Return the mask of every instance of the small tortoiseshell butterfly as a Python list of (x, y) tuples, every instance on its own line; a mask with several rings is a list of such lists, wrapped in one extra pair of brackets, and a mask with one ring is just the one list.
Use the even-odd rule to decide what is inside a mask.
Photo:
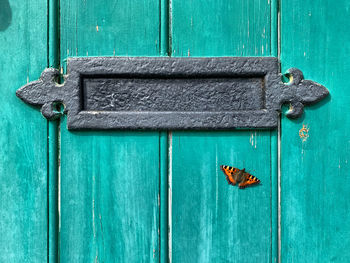
[(224, 173), (226, 177), (227, 182), (232, 185), (236, 185), (237, 182), (239, 187), (241, 189), (260, 183), (260, 180), (256, 177), (246, 172), (245, 173), (245, 168), (242, 170), (232, 167), (224, 165), (219, 166)]

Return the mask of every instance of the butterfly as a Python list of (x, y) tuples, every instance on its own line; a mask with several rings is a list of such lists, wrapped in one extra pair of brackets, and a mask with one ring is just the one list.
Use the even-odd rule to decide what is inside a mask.
[(239, 187), (238, 188), (243, 189), (249, 186), (255, 185), (260, 183), (260, 180), (256, 177), (246, 172), (245, 171), (245, 167), (243, 170), (225, 165), (221, 165), (220, 167), (221, 169), (224, 173), (226, 177), (227, 182), (232, 185), (236, 185), (237, 182)]

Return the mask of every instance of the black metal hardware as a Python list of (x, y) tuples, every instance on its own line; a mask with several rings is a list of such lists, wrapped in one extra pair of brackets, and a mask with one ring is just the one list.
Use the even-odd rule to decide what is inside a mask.
[(329, 92), (325, 87), (310, 80), (304, 80), (302, 72), (294, 68), (289, 70), (291, 77), (290, 83), (286, 84), (281, 81), (280, 67), (278, 59), (273, 57), (228, 57), (214, 58), (124, 57), (87, 57), (83, 58), (69, 58), (64, 84), (56, 84), (55, 79), (60, 76), (58, 70), (51, 68), (44, 70), (39, 80), (30, 83), (17, 90), (17, 96), (27, 103), (41, 107), (42, 114), (48, 119), (55, 119), (61, 115), (54, 108), (56, 103), (63, 103), (67, 116), (68, 129), (74, 130), (79, 129), (221, 129), (244, 128), (276, 128), (278, 113), (283, 103), (291, 103), (291, 110), (287, 113), (287, 117), (296, 118), (302, 114), (304, 105), (314, 103), (326, 97)]

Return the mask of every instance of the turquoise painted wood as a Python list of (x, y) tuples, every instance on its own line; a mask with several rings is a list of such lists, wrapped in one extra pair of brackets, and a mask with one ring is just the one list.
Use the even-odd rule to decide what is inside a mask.
[[(302, 119), (292, 121), (282, 116), (281, 137), (281, 262), (350, 262), (349, 196), (350, 190), (348, 157), (350, 149), (347, 131), (350, 126), (346, 113), (349, 109), (350, 88), (346, 78), (350, 68), (349, 27), (350, 4), (346, 1), (302, 0), (190, 1), (171, 0), (149, 1), (123, 0), (101, 1), (61, 1), (59, 10), (57, 0), (34, 0), (28, 1), (0, 0), (0, 46), (4, 52), (0, 53), (0, 94), (3, 99), (0, 129), (0, 262), (192, 262), (278, 262), (277, 233), (277, 166), (278, 138), (277, 131), (196, 131), (110, 132), (96, 131), (68, 132), (65, 117), (56, 123), (47, 123), (34, 108), (27, 106), (15, 97), (15, 90), (29, 81), (37, 79), (44, 67), (60, 65), (64, 73), (67, 56), (278, 56), (277, 47), (281, 50), (282, 71), (292, 67), (300, 67), (306, 78), (322, 83), (331, 91), (331, 97), (307, 109)], [(228, 185), (219, 167), (221, 163), (247, 169), (263, 182), (260, 186), (243, 190)], [(277, 28), (278, 10), (281, 15), (281, 26)], [(281, 37), (278, 42), (278, 29)]]
[[(330, 91), (330, 96), (327, 100), (312, 107), (307, 108), (303, 118), (293, 122), (283, 117), (282, 124), (282, 178), (281, 182), (282, 196), (282, 262), (350, 262), (350, 253), (348, 248), (350, 244), (350, 207), (349, 203), (350, 187), (350, 159), (350, 144), (349, 135), (350, 119), (347, 115), (350, 109), (350, 85), (347, 79), (350, 69), (350, 43), (349, 25), (350, 5), (349, 1), (310, 1), (294, 0), (292, 1), (282, 1), (281, 49), (282, 65), (283, 71), (292, 66), (300, 68), (304, 73), (305, 77), (316, 81), (326, 86)], [(308, 128), (307, 136), (301, 138), (299, 133), (304, 124)]]
[(61, 219), (60, 256), (61, 262), (157, 262), (159, 254), (158, 247), (159, 209), (158, 205), (159, 179), (158, 171), (159, 141), (158, 133), (104, 133), (100, 135), (92, 132), (70, 133), (62, 132), (61, 171)]
[(12, 1), (2, 0), (0, 4), (0, 95), (1, 99), (0, 132), (0, 262), (46, 262), (47, 258), (47, 144), (47, 121), (39, 116), (37, 110), (25, 105), (15, 96), (15, 92), (20, 86), (38, 78), (42, 70), (47, 67), (47, 1), (37, 0)]
[[(276, 136), (268, 131), (255, 131), (207, 132), (173, 132), (171, 136), (171, 146), (170, 177), (172, 194), (171, 199), (171, 254), (172, 262), (275, 262), (277, 257), (276, 242), (277, 237), (276, 172), (277, 146), (270, 140), (276, 140)], [(172, 0), (172, 56), (266, 56), (275, 54), (275, 46), (271, 45), (275, 35), (275, 24), (274, 5), (266, 1), (188, 1)], [(222, 164), (231, 165), (242, 169), (245, 168), (262, 181), (262, 186), (240, 190), (227, 184), (225, 177), (218, 167)]]
[[(271, 202), (271, 159), (269, 132), (252, 132), (241, 131), (237, 132), (202, 132), (198, 133), (180, 132), (174, 133), (172, 139), (172, 236), (172, 256), (173, 262), (271, 262), (273, 257), (271, 249), (272, 243), (272, 226), (271, 215), (273, 208)], [(240, 190), (227, 184), (225, 177), (218, 167), (222, 163), (232, 164), (241, 168), (246, 167), (263, 182), (260, 186)]]
[[(61, 131), (61, 207), (60, 258), (61, 262), (159, 262), (160, 224), (159, 207), (160, 183), (160, 164), (160, 141), (159, 132), (67, 132), (65, 118), (60, 125)], [(67, 57), (72, 56), (129, 55), (158, 56), (161, 50), (159, 24), (160, 14), (158, 1), (93, 1), (61, 1), (61, 61), (63, 66)]]

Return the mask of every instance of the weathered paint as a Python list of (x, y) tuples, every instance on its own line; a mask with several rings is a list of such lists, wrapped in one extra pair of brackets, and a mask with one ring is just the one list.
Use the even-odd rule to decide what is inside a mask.
[(0, 14), (0, 91), (1, 103), (0, 128), (0, 262), (46, 262), (47, 258), (47, 164), (47, 121), (37, 117), (38, 113), (35, 109), (26, 107), (15, 97), (15, 90), (20, 86), (39, 77), (41, 71), (47, 66), (47, 1), (39, 0), (9, 1), (1, 1)]
[[(292, 0), (294, 1), (282, 1), (281, 47), (282, 72), (292, 65), (301, 69), (304, 73), (305, 78), (311, 78), (326, 86), (330, 91), (331, 96), (319, 104), (308, 108), (300, 120), (292, 121), (282, 118), (282, 186), (282, 262), (350, 262), (350, 223), (350, 204), (349, 200), (350, 188), (350, 167), (348, 162), (350, 154), (350, 139), (349, 135), (350, 119), (347, 114), (350, 110), (350, 85), (347, 79), (350, 72), (350, 37), (349, 30), (350, 2), (345, 0), (333, 1), (316, 0), (316, 1)], [(308, 128), (308, 138), (304, 141), (300, 139), (299, 132), (304, 123)]]
[[(109, 262), (113, 261), (150, 262), (167, 261), (167, 226), (163, 224), (168, 220), (170, 225), (169, 254), (174, 262), (276, 262), (277, 191), (276, 176), (277, 133), (266, 131), (211, 132), (169, 132), (168, 143), (166, 133), (150, 132), (69, 132), (63, 129), (62, 136), (61, 258), (61, 262)], [(350, 4), (343, 0), (335, 2), (294, 0), (288, 3), (282, 1), (281, 49), (283, 71), (292, 66), (299, 67), (307, 78), (316, 80), (330, 89), (332, 98), (308, 109), (302, 119), (292, 122), (283, 117), (282, 124), (282, 193), (282, 262), (349, 262), (350, 256), (348, 250), (350, 233), (349, 220), (349, 155), (350, 147), (347, 132), (350, 123), (345, 114), (349, 109), (350, 88), (345, 79), (349, 71), (348, 25)], [(13, 262), (45, 262), (54, 250), (48, 247), (48, 228), (51, 242), (55, 232), (47, 226), (47, 215), (54, 216), (56, 212), (47, 210), (47, 185), (54, 185), (55, 177), (46, 178), (58, 169), (55, 148), (59, 147), (55, 124), (47, 125), (34, 109), (25, 106), (14, 96), (16, 88), (38, 77), (45, 67), (55, 65), (58, 58), (53, 55), (57, 47), (46, 41), (55, 38), (47, 30), (47, 3), (39, 0), (18, 2), (4, 0), (1, 12), (7, 12), (0, 23), (0, 45), (6, 52), (0, 54), (0, 95), (4, 98), (0, 126), (0, 217), (0, 261)], [(221, 0), (214, 2), (195, 1), (187, 2), (173, 0), (169, 24), (173, 33), (171, 45), (167, 45), (168, 19), (164, 2), (124, 1), (103, 2), (61, 1), (61, 58), (63, 67), (67, 56), (104, 55), (166, 55), (169, 48), (174, 56), (277, 55), (276, 1), (259, 1), (233, 2)], [(262, 186), (241, 190), (229, 186), (219, 168), (220, 163), (247, 168), (262, 181)], [(55, 202), (54, 192), (49, 192), (49, 202)], [(168, 181), (170, 185), (169, 193), (163, 190)], [(64, 118), (60, 126), (67, 125)]]
[[(159, 132), (70, 132), (63, 128), (61, 132), (61, 221), (60, 254), (61, 262), (159, 262), (159, 188), (160, 178), (159, 159), (160, 147)], [(156, 56), (160, 54), (159, 39), (159, 1), (114, 1), (61, 1), (61, 59), (64, 63), (67, 56), (131, 55)], [(62, 119), (61, 126), (66, 128), (66, 120)], [(167, 147), (162, 143), (162, 147)]]
[[(276, 136), (268, 131), (258, 131), (211, 132), (173, 132), (172, 159), (171, 169), (172, 175), (172, 240), (172, 262), (275, 262), (277, 256), (276, 245), (277, 231), (276, 179), (276, 164), (277, 146), (270, 140), (276, 140)], [(278, 12), (266, 1), (191, 1), (172, 0), (172, 56), (248, 56), (276, 55), (275, 46), (271, 46), (272, 36), (271, 30), (275, 30), (275, 15), (271, 16), (271, 12)], [(218, 166), (224, 164), (247, 169), (261, 180), (261, 185), (243, 190), (228, 185), (224, 175)]]

